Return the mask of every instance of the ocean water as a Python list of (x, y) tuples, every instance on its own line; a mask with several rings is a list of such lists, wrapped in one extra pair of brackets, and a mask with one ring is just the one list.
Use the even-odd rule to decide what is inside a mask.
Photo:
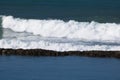
[(76, 56), (70, 57), (71, 56), (65, 57), (33, 57), (9, 56), (0, 56), (0, 79), (3, 80), (119, 80), (120, 78), (120, 61), (119, 59), (101, 58), (96, 58), (78, 57), (74, 57)]
[(40, 19), (56, 19), (69, 20), (86, 21), (90, 21), (107, 22), (119, 22), (120, 20), (120, 1), (118, 0), (85, 0), (9, 0), (0, 0), (0, 14), (3, 15), (11, 15), (16, 17), (20, 17), (31, 19), (29, 18)]
[[(59, 51), (86, 51), (91, 50), (118, 51), (120, 50), (120, 0), (0, 0), (0, 48), (11, 48), (16, 49), (20, 48), (27, 49), (34, 49), (38, 48)], [(77, 57), (76, 56), (70, 57), (71, 56), (65, 57), (38, 57), (4, 56), (0, 56), (0, 80), (120, 80), (120, 63), (119, 59), (107, 58), (97, 58)]]
[(0, 0), (0, 48), (15, 48), (13, 49), (21, 48), (25, 49), (38, 48), (53, 50), (60, 51), (74, 51), (79, 50), (77, 51), (94, 50), (108, 50), (106, 51), (113, 50), (120, 50), (120, 0), (69, 0)]

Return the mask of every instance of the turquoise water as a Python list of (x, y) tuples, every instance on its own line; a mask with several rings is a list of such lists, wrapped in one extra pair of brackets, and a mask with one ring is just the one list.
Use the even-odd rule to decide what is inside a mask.
[(0, 0), (0, 15), (11, 15), (17, 17), (41, 19), (55, 19), (70, 20), (85, 21), (89, 21), (106, 22), (120, 22), (120, 0)]
[(105, 58), (97, 58), (79, 57), (74, 57), (76, 56), (70, 57), (71, 56), (65, 57), (29, 57), (11, 56), (0, 56), (0, 79), (3, 80), (120, 80), (120, 61), (119, 59)]

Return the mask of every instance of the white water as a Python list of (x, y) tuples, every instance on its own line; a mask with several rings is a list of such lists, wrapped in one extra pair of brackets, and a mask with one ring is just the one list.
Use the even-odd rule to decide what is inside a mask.
[(15, 18), (12, 16), (2, 16), (2, 26), (4, 31), (3, 32), (3, 39), (0, 40), (0, 48), (15, 48), (13, 49), (22, 48), (24, 49), (39, 48), (52, 50), (61, 51), (72, 51), (77, 50), (81, 51), (88, 50), (120, 50), (120, 24), (112, 23), (100, 23), (92, 21), (93, 22), (79, 22), (72, 20), (65, 22), (61, 20), (44, 20), (26, 19)]

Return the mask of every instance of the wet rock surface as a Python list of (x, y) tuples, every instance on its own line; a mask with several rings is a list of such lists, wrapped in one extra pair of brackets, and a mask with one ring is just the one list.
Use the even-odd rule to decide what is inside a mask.
[(81, 56), (96, 57), (109, 57), (120, 58), (120, 51), (71, 51), (61, 52), (49, 50), (37, 49), (0, 49), (0, 55), (7, 55), (5, 56), (14, 55), (29, 56)]

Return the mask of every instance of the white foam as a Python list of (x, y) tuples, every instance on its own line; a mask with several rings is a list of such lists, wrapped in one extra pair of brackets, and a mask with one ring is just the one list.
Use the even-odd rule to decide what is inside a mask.
[(0, 39), (0, 48), (11, 48), (16, 49), (20, 48), (27, 49), (33, 49), (38, 48), (51, 50), (60, 51), (78, 51), (101, 50), (105, 50), (109, 51), (114, 50), (120, 50), (120, 24), (112, 23), (100, 23), (92, 21), (93, 22), (79, 22), (72, 20), (71, 20), (67, 22), (60, 20), (43, 20), (27, 19), (15, 18), (12, 16), (2, 16), (3, 37), (4, 38)]
[(59, 43), (46, 41), (41, 40), (43, 41), (36, 41), (38, 42), (32, 41), (26, 41), (13, 39), (9, 40), (5, 39), (1, 39), (3, 40), (0, 40), (0, 48), (7, 48), (20, 49), (18, 48), (27, 49), (40, 49), (38, 48), (43, 49), (58, 51), (85, 51), (96, 50), (111, 51), (120, 50), (120, 46), (116, 46), (106, 45), (96, 45), (98, 44), (94, 45), (85, 45), (83, 44), (77, 45), (73, 43)]
[(26, 32), (33, 33), (35, 35), (40, 35), (42, 37), (58, 37), (73, 38), (77, 38), (87, 40), (98, 40), (102, 41), (106, 40), (111, 41), (109, 40), (114, 41), (120, 41), (120, 24), (112, 23), (101, 23), (95, 22), (93, 21), (89, 23), (90, 22), (79, 22), (72, 20), (71, 20), (67, 22), (65, 22), (61, 20), (42, 20), (28, 19), (28, 20), (26, 19), (14, 18), (11, 16), (3, 16), (2, 19), (2, 24), (3, 28), (8, 28), (16, 32)]

